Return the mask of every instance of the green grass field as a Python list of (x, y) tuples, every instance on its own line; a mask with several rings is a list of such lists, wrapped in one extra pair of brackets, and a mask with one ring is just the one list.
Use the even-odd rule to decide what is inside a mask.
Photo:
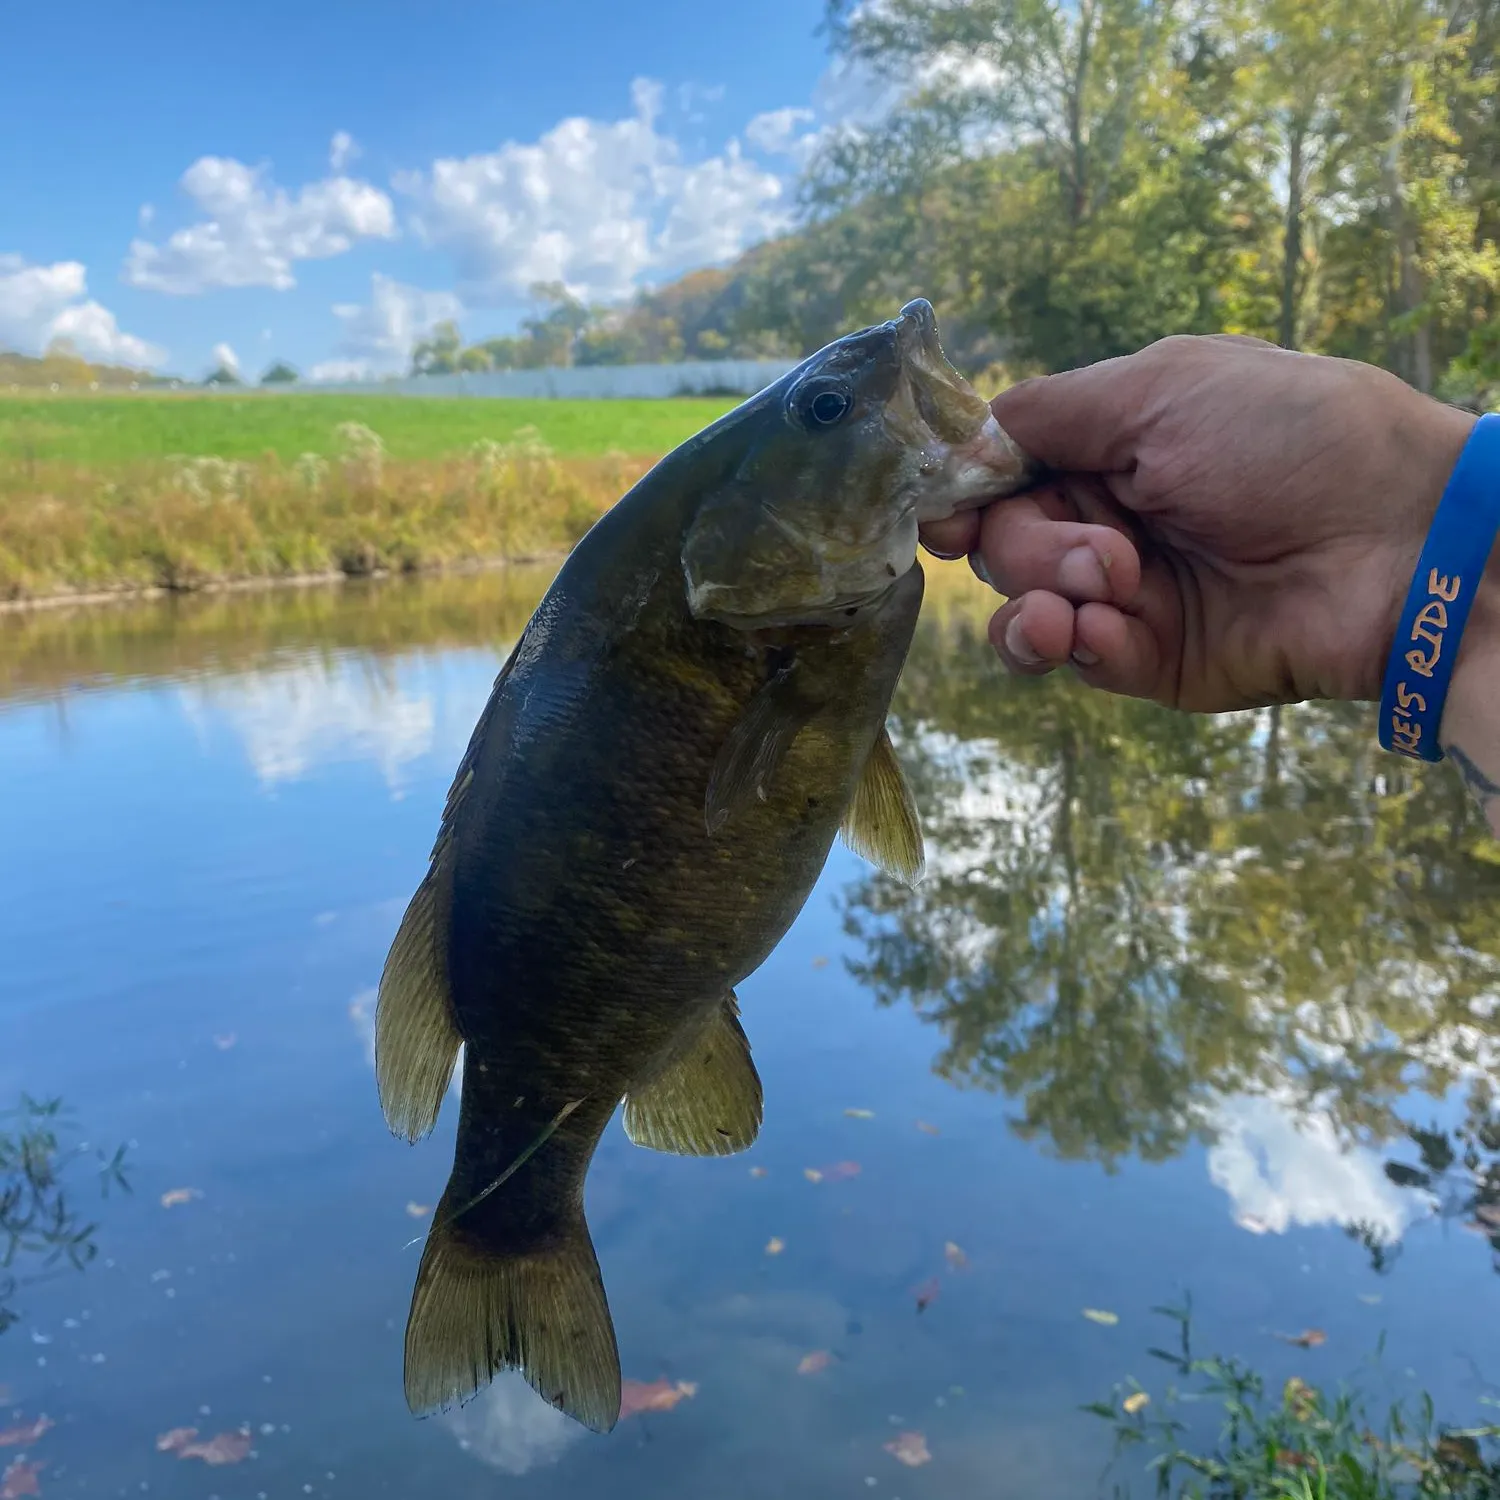
[(250, 459), (272, 453), (286, 461), (308, 451), (326, 455), (335, 451), (334, 428), (354, 420), (377, 432), (394, 460), (424, 460), (455, 456), (482, 438), (505, 442), (530, 425), (560, 457), (586, 457), (614, 451), (659, 457), (736, 404), (732, 399), (689, 398), (666, 400), (547, 400), (328, 395), (305, 392), (269, 395), (155, 394), (135, 393), (106, 396), (22, 395), (0, 397), (0, 456), (9, 460), (59, 462), (102, 468), (181, 455)]

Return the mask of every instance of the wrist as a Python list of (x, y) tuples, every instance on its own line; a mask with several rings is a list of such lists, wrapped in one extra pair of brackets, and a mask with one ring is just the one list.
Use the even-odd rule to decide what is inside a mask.
[(1496, 752), (1500, 752), (1500, 546), (1490, 557), (1464, 631), (1442, 717), (1439, 742), (1445, 748), (1457, 742), (1470, 746), (1480, 743), (1493, 743)]
[[(1410, 408), (1394, 416), (1390, 428), (1394, 443), (1390, 477), (1393, 525), (1388, 539), (1386, 599), (1364, 677), (1363, 697), (1379, 701), (1398, 625), (1434, 515), (1477, 421), (1476, 415), (1440, 403), (1404, 388), (1402, 393), (1416, 398)], [(1494, 609), (1495, 586), (1489, 579), (1500, 579), (1492, 556), (1484, 585), (1477, 597), (1465, 633), (1487, 634)]]

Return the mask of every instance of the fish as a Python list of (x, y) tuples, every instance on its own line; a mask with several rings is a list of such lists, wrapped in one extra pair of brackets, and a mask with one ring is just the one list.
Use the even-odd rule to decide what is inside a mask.
[(463, 1048), (454, 1165), (425, 1240), (403, 1347), (405, 1399), (417, 1415), (463, 1403), (504, 1369), (517, 1369), (552, 1406), (601, 1434), (620, 1418), (618, 1342), (584, 1212), (584, 1182), (601, 1135), (623, 1102), (623, 1130), (638, 1146), (681, 1155), (726, 1156), (751, 1146), (762, 1122), (763, 1096), (735, 990), (769, 956), (803, 906), (837, 838), (904, 881), (920, 879), (924, 857), (916, 810), (885, 721), (916, 625), (924, 586), (917, 555), (917, 524), (1025, 487), (1036, 470), (943, 355), (932, 305), (917, 298), (890, 321), (839, 338), (668, 454), (596, 522), (571, 552), (504, 663), (453, 778), (425, 874), (403, 915), (380, 978), (375, 1027), (378, 1098), (392, 1133), (415, 1142), (433, 1130)]

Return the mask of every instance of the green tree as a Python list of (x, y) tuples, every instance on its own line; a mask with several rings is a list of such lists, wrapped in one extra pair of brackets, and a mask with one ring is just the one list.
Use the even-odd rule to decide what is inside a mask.
[(267, 385), (290, 384), (298, 381), (299, 374), (295, 367), (284, 361), (277, 361), (268, 367), (261, 377), (260, 384)]
[(454, 373), (458, 368), (458, 362), (463, 346), (457, 324), (452, 320), (445, 320), (436, 324), (427, 338), (419, 341), (413, 348), (411, 359), (411, 371), (413, 375), (430, 375)]

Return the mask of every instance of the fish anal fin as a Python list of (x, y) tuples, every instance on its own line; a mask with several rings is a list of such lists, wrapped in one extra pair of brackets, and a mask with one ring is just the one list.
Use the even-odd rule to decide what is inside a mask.
[(706, 825), (710, 834), (716, 834), (733, 815), (758, 800), (765, 801), (774, 776), (796, 737), (817, 708), (799, 692), (795, 660), (779, 669), (753, 694), (727, 736), (711, 772), (705, 802)]
[(763, 1091), (738, 1014), (736, 998), (730, 993), (707, 1026), (650, 1081), (627, 1095), (624, 1119), (625, 1131), (635, 1144), (667, 1153), (701, 1156), (726, 1155), (747, 1149), (757, 1137), (762, 1117)]
[(435, 868), (423, 881), (408, 905), (386, 961), (379, 987), (375, 1031), (376, 1076), (382, 1110), (392, 1132), (414, 1142), (432, 1131), (451, 1080), (461, 1040), (452, 1007), (445, 954), (447, 937), (441, 897), (444, 886), (441, 868)]
[(425, 1247), (411, 1306), (405, 1338), (405, 1392), (409, 1408), (418, 1415), (464, 1402), (504, 1369), (519, 1369), (533, 1389), (553, 1406), (598, 1433), (609, 1432), (618, 1420), (621, 1398), (620, 1369), (615, 1334), (593, 1246), (580, 1209), (543, 1245), (522, 1255), (496, 1255), (464, 1236), (462, 1216), (453, 1224), (446, 1194)]
[(925, 869), (923, 840), (916, 806), (886, 727), (882, 726), (840, 830), (850, 848), (908, 886), (915, 886), (921, 879)]

